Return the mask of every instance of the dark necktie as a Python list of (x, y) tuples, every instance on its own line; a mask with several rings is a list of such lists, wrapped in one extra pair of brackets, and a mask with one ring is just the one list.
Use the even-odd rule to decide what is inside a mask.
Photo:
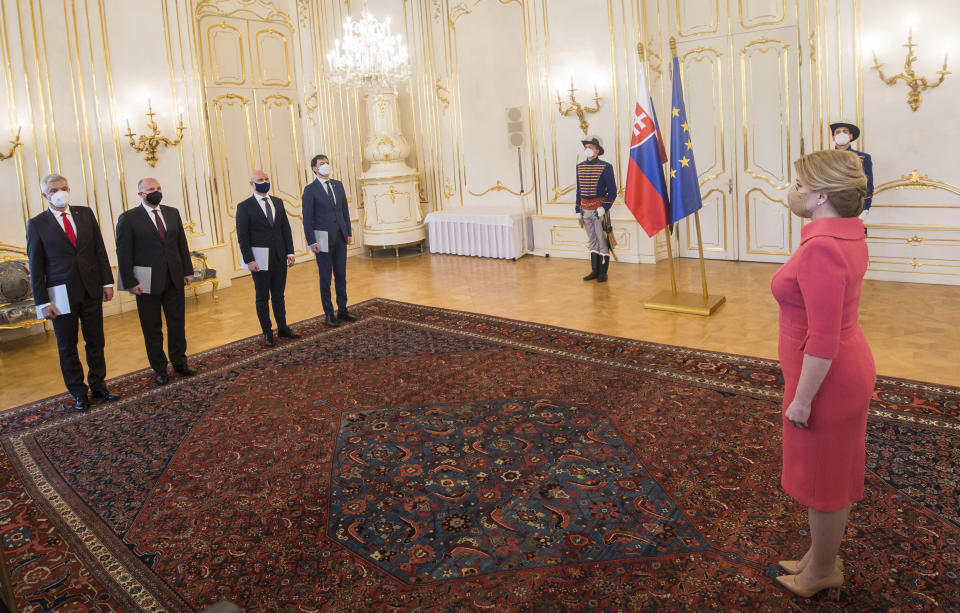
[(262, 200), (266, 212), (266, 216), (271, 226), (274, 224), (274, 216), (272, 208), (268, 199), (265, 196)]
[(153, 209), (154, 214), (157, 227), (161, 240), (165, 242), (166, 232), (165, 227), (157, 209)]
[(68, 238), (75, 248), (77, 243), (76, 235), (74, 229), (66, 212), (61, 213), (64, 226), (64, 230)]
[(324, 182), (325, 191), (326, 191), (330, 199), (332, 204), (336, 204), (335, 198), (333, 194), (333, 191), (329, 183), (329, 181), (325, 181), (327, 182)]

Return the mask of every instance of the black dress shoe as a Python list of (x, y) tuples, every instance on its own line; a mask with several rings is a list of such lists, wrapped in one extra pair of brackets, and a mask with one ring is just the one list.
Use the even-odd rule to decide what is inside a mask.
[(264, 346), (268, 347), (274, 347), (276, 344), (272, 331), (268, 331), (263, 333)]
[(327, 314), (325, 320), (326, 325), (329, 327), (337, 327), (340, 325), (336, 317), (332, 314)]
[(75, 402), (73, 409), (75, 411), (81, 412), (89, 408), (90, 402), (85, 392), (84, 394), (75, 393), (71, 395), (73, 395)]
[(339, 321), (355, 322), (357, 319), (356, 317), (350, 314), (348, 310), (346, 308), (338, 310), (337, 317)]
[(281, 338), (292, 339), (301, 338), (302, 335), (295, 332), (289, 327), (283, 328), (278, 330), (277, 336)]
[(181, 367), (174, 367), (174, 371), (184, 376), (193, 376), (198, 372), (187, 365), (185, 365)]
[(120, 398), (120, 396), (112, 393), (106, 388), (99, 389), (92, 389), (91, 394), (94, 398), (98, 398), (108, 402), (114, 401)]
[(170, 375), (164, 372), (158, 372), (156, 377), (152, 378), (157, 385), (166, 385), (169, 380), (170, 382)]

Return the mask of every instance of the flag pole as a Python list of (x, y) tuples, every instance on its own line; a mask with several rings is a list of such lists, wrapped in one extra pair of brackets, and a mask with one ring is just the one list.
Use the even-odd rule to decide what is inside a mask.
[[(671, 241), (671, 234), (668, 227), (664, 229), (668, 255), (668, 264), (670, 273), (672, 296), (678, 296), (678, 289), (676, 275), (673, 262), (673, 257)], [(637, 51), (641, 68), (642, 70), (646, 71), (645, 60), (645, 51), (643, 41), (643, 34), (640, 30), (638, 37)]]
[(700, 220), (699, 211), (695, 211), (694, 213), (700, 266), (702, 285), (702, 290), (704, 301), (709, 299), (706, 274), (705, 269), (705, 261), (703, 252)]
[(666, 240), (668, 256), (668, 262), (671, 279), (671, 286), (672, 294), (675, 298), (678, 294), (678, 289), (675, 271), (674, 271), (672, 247), (672, 235), (668, 228), (664, 229)]
[[(699, 211), (695, 210), (694, 215), (702, 282), (702, 294), (690, 292), (682, 292), (678, 294), (673, 275), (671, 236), (668, 232), (668, 253), (671, 259), (672, 293), (664, 291), (656, 295), (644, 303), (644, 308), (705, 316), (710, 316), (726, 301), (724, 296), (709, 296), (708, 292), (704, 259)], [(677, 60), (677, 46), (675, 38), (671, 37), (669, 41), (672, 58), (675, 68), (672, 76), (677, 86), (676, 80), (680, 78)], [(676, 94), (680, 89), (675, 89), (675, 105), (679, 99), (679, 104), (673, 110), (674, 116), (678, 116), (677, 108), (684, 108), (681, 94)], [(685, 167), (687, 161), (692, 164), (692, 150), (690, 160), (686, 160), (686, 155), (681, 161)], [(672, 132), (671, 139), (677, 139), (676, 134)], [(677, 195), (672, 191), (671, 200)], [(689, 140), (686, 148), (691, 147)]]

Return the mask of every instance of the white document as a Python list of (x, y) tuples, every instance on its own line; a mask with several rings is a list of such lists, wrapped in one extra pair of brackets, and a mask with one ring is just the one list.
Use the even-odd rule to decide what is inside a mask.
[[(145, 293), (149, 294), (151, 289), (152, 267), (134, 266), (133, 271), (137, 283), (141, 286)], [(118, 278), (117, 289), (121, 291), (129, 290), (130, 288), (125, 287), (122, 281), (122, 277), (118, 273)]]
[[(63, 284), (47, 288), (49, 303), (59, 311), (61, 315), (65, 315), (71, 313), (70, 305), (66, 285)], [(36, 307), (37, 319), (45, 319), (41, 307)]]
[[(259, 267), (260, 271), (268, 271), (269, 267), (269, 248), (265, 247), (251, 247), (254, 257), (254, 259)], [(248, 269), (248, 263), (241, 263), (241, 268)]]
[(328, 232), (321, 230), (315, 230), (316, 244), (318, 244), (321, 252), (329, 252)]

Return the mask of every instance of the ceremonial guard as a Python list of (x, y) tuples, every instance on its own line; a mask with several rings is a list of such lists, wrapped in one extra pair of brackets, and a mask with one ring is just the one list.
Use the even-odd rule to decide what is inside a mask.
[[(872, 168), (872, 159), (870, 155), (861, 151), (856, 150), (851, 147), (851, 143), (857, 139), (860, 134), (860, 130), (855, 124), (845, 121), (840, 121), (830, 125), (834, 143), (834, 148), (838, 150), (849, 151), (854, 153), (860, 158), (864, 172), (867, 178), (867, 194), (865, 198), (863, 212), (865, 213), (870, 210), (874, 188)], [(863, 213), (860, 218), (864, 218)]]
[(577, 164), (577, 190), (575, 210), (581, 227), (586, 231), (590, 247), (592, 272), (583, 278), (586, 281), (596, 279), (600, 282), (606, 282), (610, 256), (609, 245), (604, 233), (604, 220), (609, 228), (609, 211), (617, 195), (617, 189), (614, 170), (611, 164), (599, 159), (605, 152), (597, 136), (593, 136), (586, 140), (581, 141), (584, 147), (585, 161)]

